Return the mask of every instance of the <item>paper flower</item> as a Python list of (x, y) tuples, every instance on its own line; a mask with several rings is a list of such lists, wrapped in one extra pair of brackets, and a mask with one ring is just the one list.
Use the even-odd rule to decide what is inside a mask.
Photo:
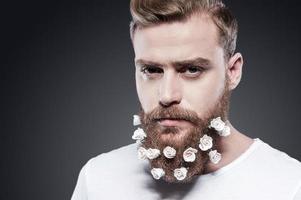
[(139, 115), (133, 115), (133, 125), (136, 126), (137, 126), (141, 124), (141, 121)]
[(145, 160), (147, 157), (147, 150), (143, 147), (139, 147), (138, 150), (138, 158), (141, 160)]
[(157, 158), (160, 154), (160, 150), (156, 149), (148, 148), (150, 149), (148, 149), (146, 154), (147, 158), (152, 159), (153, 159)]
[(153, 168), (151, 171), (151, 173), (154, 179), (158, 180), (159, 179), (163, 176), (165, 175), (165, 173), (163, 169), (161, 168)]
[(195, 161), (196, 157), (197, 149), (195, 149), (191, 147), (190, 147), (183, 152), (183, 157), (186, 162), (191, 162)]
[(141, 140), (142, 141), (146, 136), (146, 134), (142, 128), (137, 128), (134, 132), (133, 136), (132, 134), (132, 139), (137, 140)]
[(185, 179), (187, 175), (187, 169), (183, 167), (179, 168), (178, 168), (174, 170), (174, 177), (178, 180), (180, 181)]
[(136, 143), (138, 148), (142, 145), (142, 141), (140, 140), (136, 140)]
[(163, 153), (165, 157), (170, 159), (175, 157), (176, 153), (176, 150), (173, 148), (169, 146), (168, 146), (164, 148)]
[(225, 136), (223, 137), (230, 135), (231, 131), (230, 133), (230, 127), (225, 124), (226, 123), (221, 120), (221, 117), (217, 117), (217, 118), (211, 120), (209, 127), (210, 128), (214, 128), (220, 136)]
[(223, 137), (230, 135), (230, 127), (229, 126), (225, 126), (223, 130), (219, 132), (220, 137), (221, 136), (225, 136)]
[(208, 153), (210, 161), (215, 164), (217, 164), (221, 159), (221, 154), (216, 151), (218, 150), (212, 150)]
[(206, 151), (211, 148), (212, 148), (213, 144), (212, 140), (213, 142), (213, 139), (211, 137), (205, 134), (201, 139), (200, 137), (200, 142), (199, 147), (202, 151)]
[(221, 117), (217, 117), (217, 118), (211, 120), (210, 125), (210, 126), (208, 127), (213, 128), (217, 131), (221, 131), (223, 130), (225, 126), (225, 121), (224, 123), (221, 119)]

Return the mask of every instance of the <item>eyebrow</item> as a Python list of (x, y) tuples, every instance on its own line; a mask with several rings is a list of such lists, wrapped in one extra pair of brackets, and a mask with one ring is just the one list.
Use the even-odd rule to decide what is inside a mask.
[[(181, 67), (189, 65), (197, 65), (204, 66), (210, 66), (211, 64), (210, 60), (201, 57), (197, 57), (197, 58), (185, 60), (179, 61), (175, 61), (171, 62), (171, 65), (177, 67)], [(142, 59), (137, 59), (135, 62), (136, 65), (145, 65), (160, 66), (164, 66), (164, 64), (159, 63)]]

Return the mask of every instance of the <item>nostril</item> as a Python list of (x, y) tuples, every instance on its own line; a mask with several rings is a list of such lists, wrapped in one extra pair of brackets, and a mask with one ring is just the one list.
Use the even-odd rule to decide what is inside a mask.
[(165, 107), (169, 107), (175, 104), (179, 104), (181, 102), (179, 101), (173, 100), (175, 101), (159, 101), (160, 106)]
[(160, 106), (164, 107), (168, 107), (168, 104), (164, 102), (161, 101), (159, 102)]

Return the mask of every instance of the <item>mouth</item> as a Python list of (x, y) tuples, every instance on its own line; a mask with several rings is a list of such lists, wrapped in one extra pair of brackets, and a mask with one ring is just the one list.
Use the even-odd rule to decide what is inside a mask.
[(159, 119), (155, 119), (155, 121), (157, 121), (161, 126), (170, 127), (180, 127), (184, 126), (188, 123), (190, 123), (190, 122), (184, 119), (178, 118), (161, 118)]

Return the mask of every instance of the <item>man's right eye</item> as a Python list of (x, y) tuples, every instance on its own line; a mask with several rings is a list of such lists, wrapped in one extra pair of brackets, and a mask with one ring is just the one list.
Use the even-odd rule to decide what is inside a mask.
[(144, 74), (148, 75), (155, 74), (163, 73), (163, 69), (159, 67), (151, 66), (145, 66), (141, 68), (141, 72)]

